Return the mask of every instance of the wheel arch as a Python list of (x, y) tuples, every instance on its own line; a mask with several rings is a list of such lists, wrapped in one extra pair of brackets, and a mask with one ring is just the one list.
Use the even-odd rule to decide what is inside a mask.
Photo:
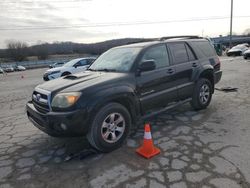
[(91, 102), (91, 105), (88, 105), (87, 104), (88, 108), (87, 110), (90, 118), (90, 122), (91, 122), (94, 116), (99, 109), (106, 105), (110, 103), (117, 103), (125, 107), (128, 111), (131, 117), (131, 121), (132, 125), (131, 128), (133, 128), (136, 124), (137, 120), (139, 119), (140, 113), (140, 106), (136, 96), (134, 93), (127, 90), (126, 92), (113, 93), (110, 97), (110, 95), (108, 95), (108, 91), (105, 92), (105, 90), (100, 93), (98, 93), (98, 95), (102, 95), (102, 97), (97, 97), (93, 96), (93, 98), (94, 102)]
[(61, 76), (65, 76), (73, 73), (70, 73), (72, 72), (66, 71), (62, 73)]
[(208, 79), (211, 83), (212, 85), (212, 93), (214, 93), (214, 70), (212, 69), (206, 69), (202, 71), (199, 75), (199, 79), (202, 78)]

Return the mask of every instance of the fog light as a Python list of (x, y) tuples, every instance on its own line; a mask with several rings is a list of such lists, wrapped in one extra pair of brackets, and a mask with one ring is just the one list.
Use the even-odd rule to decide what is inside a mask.
[(67, 130), (67, 128), (66, 124), (62, 123), (60, 125), (63, 130)]

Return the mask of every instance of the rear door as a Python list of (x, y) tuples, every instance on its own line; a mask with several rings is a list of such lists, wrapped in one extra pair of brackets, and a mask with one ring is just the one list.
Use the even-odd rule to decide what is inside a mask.
[(199, 68), (200, 65), (197, 59), (197, 58), (190, 47), (186, 42), (173, 42), (169, 43), (168, 42), (168, 47), (171, 53), (172, 58), (172, 62), (175, 66), (176, 72), (176, 85), (178, 88), (178, 96), (180, 100), (182, 100), (187, 98), (191, 96), (193, 92), (194, 84), (192, 77)]
[(137, 84), (137, 89), (139, 96), (143, 113), (146, 113), (153, 109), (163, 107), (167, 105), (168, 103), (174, 101), (177, 96), (177, 91), (175, 85), (173, 85), (173, 80), (175, 76), (175, 67), (170, 65), (169, 55), (165, 44), (156, 45), (151, 47), (146, 50), (142, 56), (141, 61), (140, 59), (139, 64), (145, 60), (154, 60), (156, 64), (156, 69), (152, 71), (143, 72), (136, 78)]

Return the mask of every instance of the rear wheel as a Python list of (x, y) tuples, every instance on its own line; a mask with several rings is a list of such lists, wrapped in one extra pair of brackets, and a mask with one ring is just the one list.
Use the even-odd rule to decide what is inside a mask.
[(131, 118), (129, 113), (125, 107), (117, 103), (110, 103), (101, 108), (97, 113), (94, 118), (87, 136), (89, 143), (98, 150), (104, 152), (109, 152), (114, 150), (120, 147), (127, 136), (128, 134), (131, 123)]
[(212, 96), (212, 86), (211, 82), (208, 79), (202, 78), (200, 79), (199, 79), (195, 86), (194, 92), (192, 98), (191, 104), (194, 109), (197, 110), (205, 109), (210, 103)]

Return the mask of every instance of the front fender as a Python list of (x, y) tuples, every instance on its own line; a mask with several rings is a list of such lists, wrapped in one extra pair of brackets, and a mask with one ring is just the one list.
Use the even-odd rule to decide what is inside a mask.
[(131, 114), (132, 120), (134, 122), (140, 114), (140, 103), (138, 98), (134, 91), (134, 89), (128, 86), (115, 86), (113, 87), (112, 87), (100, 90), (88, 98), (88, 102), (87, 102), (85, 107), (87, 111), (89, 118), (90, 122), (99, 109), (105, 105), (111, 102), (116, 102), (121, 104), (125, 106)]

